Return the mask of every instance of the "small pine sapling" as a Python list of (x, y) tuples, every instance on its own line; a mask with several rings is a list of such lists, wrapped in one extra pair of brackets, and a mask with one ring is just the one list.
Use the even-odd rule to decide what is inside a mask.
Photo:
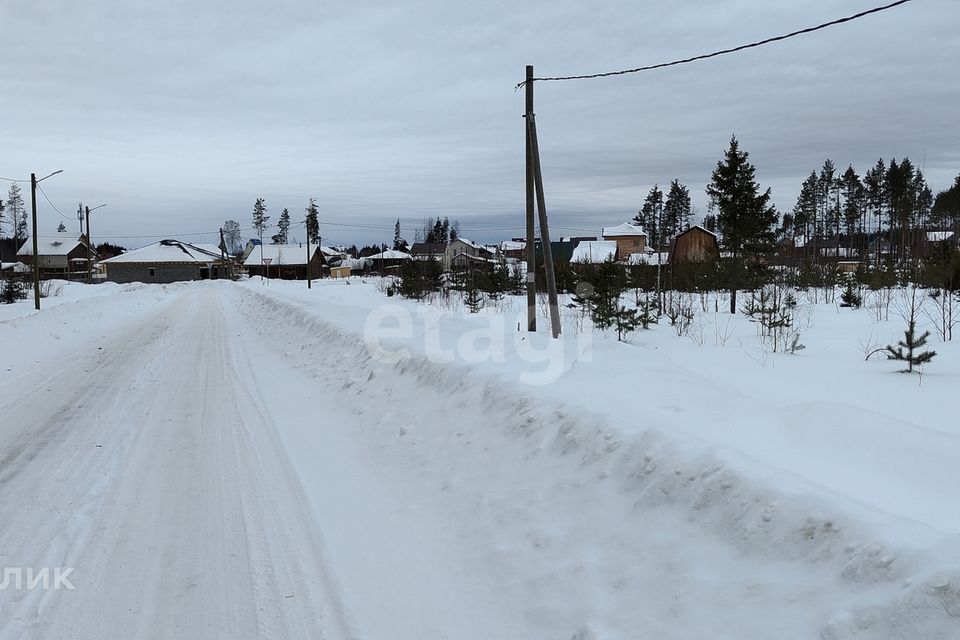
[(916, 322), (914, 317), (907, 317), (908, 325), (904, 333), (904, 339), (898, 342), (896, 347), (890, 345), (886, 347), (888, 360), (907, 361), (907, 368), (901, 371), (910, 374), (915, 367), (924, 365), (929, 362), (937, 355), (935, 351), (918, 351), (926, 345), (930, 332), (926, 331), (920, 336), (916, 336)]
[(23, 286), (22, 282), (18, 279), (13, 277), (8, 277), (3, 280), (2, 288), (0, 286), (0, 303), (5, 304), (10, 304), (26, 298), (26, 291)]
[(854, 278), (848, 277), (846, 280), (846, 284), (841, 296), (841, 307), (859, 309), (862, 305), (862, 296), (859, 291)]
[(629, 309), (624, 306), (620, 306), (614, 313), (612, 318), (613, 324), (617, 332), (617, 339), (622, 342), (627, 335), (635, 331), (642, 324), (637, 309)]

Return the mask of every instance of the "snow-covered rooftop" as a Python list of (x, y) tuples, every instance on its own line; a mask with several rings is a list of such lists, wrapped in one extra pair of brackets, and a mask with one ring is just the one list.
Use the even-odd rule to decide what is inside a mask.
[(572, 263), (583, 263), (596, 264), (604, 262), (609, 259), (613, 259), (616, 253), (617, 245), (616, 241), (581, 241), (575, 248), (570, 259)]
[(622, 236), (647, 236), (646, 231), (640, 226), (626, 222), (613, 227), (604, 227), (601, 234), (604, 238)]
[[(78, 246), (82, 246), (82, 234), (75, 232), (61, 232), (63, 233), (43, 234), (37, 235), (38, 251), (39, 255), (66, 255)], [(31, 236), (17, 252), (17, 256), (33, 256), (33, 241)]]
[[(272, 266), (279, 265), (291, 266), (306, 265), (307, 261), (307, 251), (305, 245), (295, 244), (283, 244), (279, 245), (263, 244), (253, 250), (244, 262), (244, 266), (261, 266), (264, 260), (269, 259)], [(319, 248), (312, 244), (310, 248), (311, 260)]]
[(101, 264), (146, 263), (211, 263), (221, 260), (221, 254), (219, 248), (208, 244), (193, 244), (172, 239), (166, 239), (126, 253), (101, 261)]
[(374, 260), (389, 260), (410, 259), (411, 255), (402, 251), (392, 250), (387, 250), (380, 253), (369, 256), (368, 258)]

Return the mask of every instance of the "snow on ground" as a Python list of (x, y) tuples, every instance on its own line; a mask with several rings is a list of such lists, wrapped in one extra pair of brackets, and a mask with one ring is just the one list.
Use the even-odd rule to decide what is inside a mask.
[[(782, 637), (960, 637), (957, 581), (960, 555), (955, 497), (960, 489), (959, 444), (952, 393), (960, 374), (960, 359), (954, 344), (935, 344), (940, 354), (922, 377), (898, 374), (896, 363), (865, 359), (860, 342), (893, 342), (903, 330), (899, 319), (876, 323), (867, 309), (853, 311), (825, 303), (810, 310), (799, 354), (771, 354), (760, 348), (754, 326), (738, 315), (704, 313), (703, 341), (677, 337), (667, 325), (637, 335), (632, 345), (569, 331), (553, 353), (547, 336), (516, 332), (517, 318), (500, 313), (466, 315), (382, 296), (373, 283), (324, 282), (309, 291), (300, 283), (250, 281), (243, 285), (262, 301), (247, 313), (251, 324), (280, 304), (290, 315), (262, 330), (286, 344), (287, 357), (308, 369), (315, 354), (324, 362), (316, 372), (323, 384), (343, 387), (346, 407), (366, 406), (348, 422), (371, 429), (370, 443), (396, 453), (382, 438), (396, 431), (398, 442), (415, 442), (418, 469), (443, 493), (460, 492), (444, 508), (462, 507), (451, 521), (482, 530), (471, 548), (482, 548), (485, 539), (501, 546), (515, 572), (528, 578), (517, 598), (529, 600), (528, 618), (544, 607), (538, 637), (560, 637), (579, 623), (595, 625), (600, 637), (630, 637), (646, 624), (654, 637), (730, 637)], [(391, 365), (389, 354), (404, 349), (409, 357)], [(484, 554), (481, 566), (499, 566)], [(649, 570), (654, 557), (665, 564)]]
[(960, 638), (960, 523), (955, 506), (960, 479), (954, 390), (960, 377), (960, 348), (937, 342), (938, 356), (921, 377), (897, 374), (895, 363), (864, 359), (860, 341), (885, 344), (899, 338), (902, 323), (826, 304), (811, 306), (796, 356), (762, 350), (751, 322), (709, 309), (698, 319), (698, 340), (678, 336), (665, 324), (637, 334), (629, 345), (588, 332), (569, 310), (562, 341), (522, 331), (523, 302), (509, 298), (477, 315), (462, 314), (458, 302), (426, 305), (383, 295), (375, 279), (313, 283), (245, 281), (133, 287), (58, 306), (0, 324), (0, 408), (6, 417), (0, 432), (0, 552), (4, 566), (75, 565), (76, 592), (0, 592), (0, 638), (224, 637), (311, 637), (403, 640), (693, 638)]

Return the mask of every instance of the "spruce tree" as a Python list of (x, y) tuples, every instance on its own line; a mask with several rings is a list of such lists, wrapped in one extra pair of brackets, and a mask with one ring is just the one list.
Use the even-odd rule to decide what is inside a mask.
[(402, 241), (401, 234), (401, 229), (399, 217), (396, 222), (394, 231), (393, 250), (400, 250), (407, 245)]
[(319, 244), (320, 240), (320, 233), (318, 215), (318, 208), (316, 202), (316, 198), (311, 197), (305, 210), (306, 216), (305, 226), (309, 241), (315, 244)]
[[(779, 217), (774, 207), (770, 204), (771, 192), (769, 188), (762, 192), (755, 178), (756, 168), (748, 161), (749, 153), (741, 151), (736, 137), (732, 135), (729, 147), (713, 172), (710, 184), (705, 188), (710, 200), (710, 208), (717, 211), (717, 224), (722, 235), (724, 245), (731, 253), (735, 262), (745, 258), (750, 259), (773, 251), (775, 238), (774, 228)], [(737, 283), (733, 282), (731, 288), (730, 312), (736, 313), (736, 293)]]
[(287, 244), (289, 239), (290, 217), (288, 209), (284, 208), (281, 212), (277, 224), (278, 229), (277, 233), (272, 236), (271, 240), (273, 244)]
[(58, 226), (57, 231), (59, 233), (63, 233), (67, 231), (66, 227), (62, 221), (61, 221)]
[(26, 291), (20, 279), (15, 277), (8, 277), (3, 280), (2, 288), (0, 286), (0, 303), (6, 304), (10, 304), (26, 298)]

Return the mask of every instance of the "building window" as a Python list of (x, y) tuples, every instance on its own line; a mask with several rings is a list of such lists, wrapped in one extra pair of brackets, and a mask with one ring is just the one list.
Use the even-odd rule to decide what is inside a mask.
[(155, 275), (155, 267), (148, 267), (148, 274), (150, 277), (154, 277)]

